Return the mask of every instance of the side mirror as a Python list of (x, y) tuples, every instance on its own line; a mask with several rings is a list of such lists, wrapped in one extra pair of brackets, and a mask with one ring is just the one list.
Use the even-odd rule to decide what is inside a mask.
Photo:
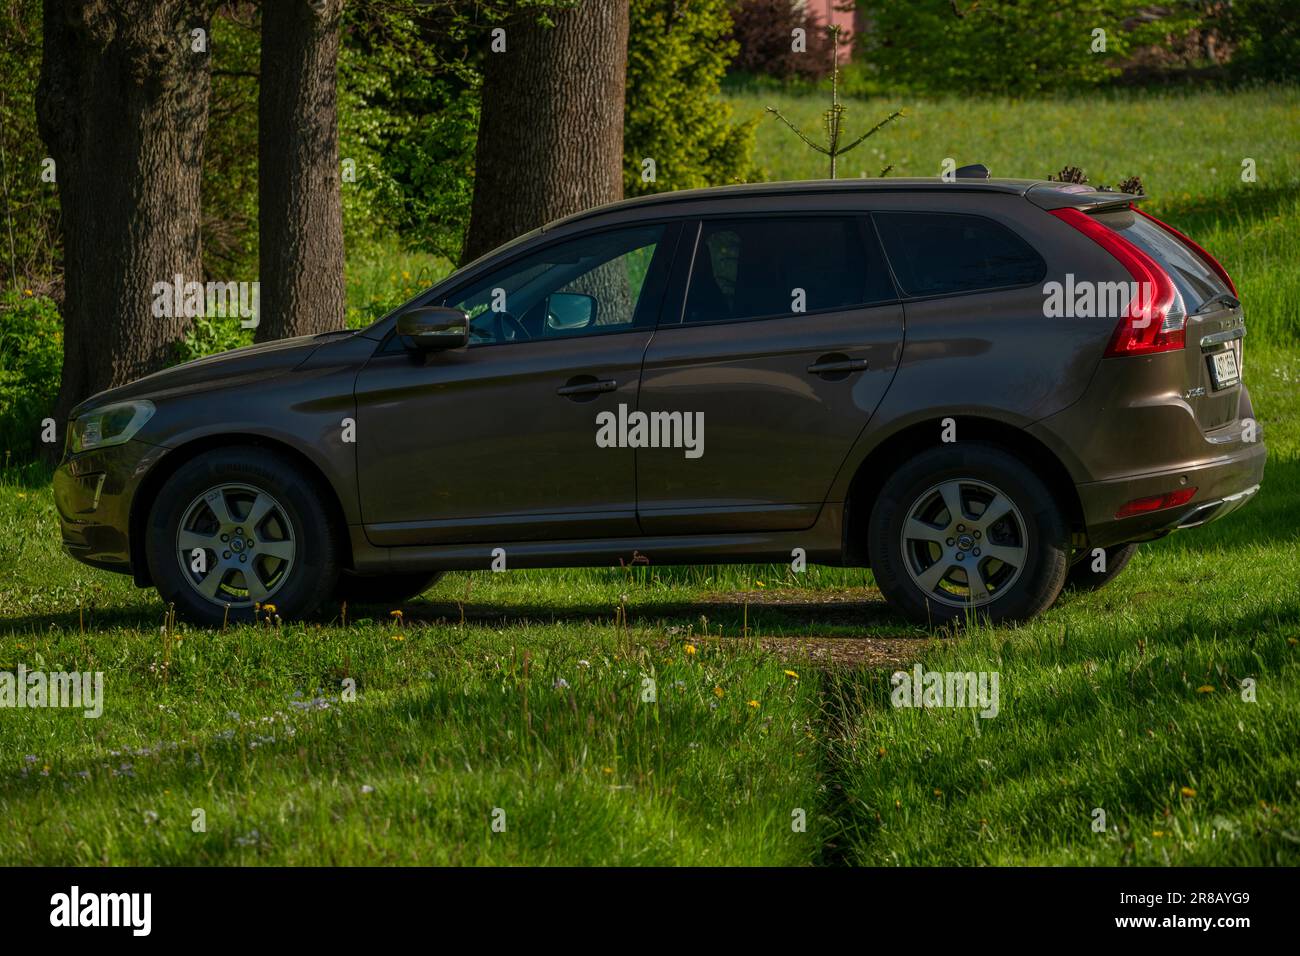
[(579, 293), (552, 293), (546, 300), (547, 327), (557, 331), (570, 331), (588, 327), (595, 322), (597, 311), (597, 300), (591, 295)]
[(415, 348), (424, 351), (438, 351), (465, 347), (469, 340), (469, 322), (467, 314), (459, 309), (437, 306), (410, 309), (397, 318), (396, 329), (397, 334), (409, 340)]

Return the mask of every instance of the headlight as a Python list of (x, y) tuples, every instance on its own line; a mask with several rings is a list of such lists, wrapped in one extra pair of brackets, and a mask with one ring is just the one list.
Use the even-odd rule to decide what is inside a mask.
[(155, 405), (147, 400), (136, 400), (104, 406), (83, 414), (74, 420), (69, 431), (69, 446), (71, 453), (120, 444), (130, 440), (155, 413)]

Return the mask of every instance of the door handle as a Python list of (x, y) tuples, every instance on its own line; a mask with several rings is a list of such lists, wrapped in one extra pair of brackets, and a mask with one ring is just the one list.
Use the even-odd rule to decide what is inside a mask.
[(572, 380), (566, 385), (557, 388), (556, 393), (564, 397), (598, 394), (617, 390), (618, 384), (615, 380), (609, 380), (598, 380), (578, 381)]
[(848, 372), (867, 369), (869, 365), (869, 361), (865, 359), (853, 360), (845, 360), (819, 361), (807, 367), (807, 372), (813, 374), (820, 374)]

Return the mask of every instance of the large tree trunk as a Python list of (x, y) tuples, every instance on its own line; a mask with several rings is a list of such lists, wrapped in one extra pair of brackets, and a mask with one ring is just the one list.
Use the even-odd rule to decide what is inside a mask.
[(55, 164), (64, 250), (64, 357), (55, 417), (62, 424), (74, 404), (101, 390), (127, 382), (166, 365), (189, 320), (180, 315), (158, 317), (154, 309), (156, 283), (201, 281), (200, 184), (210, 78), (209, 53), (192, 50), (191, 30), (209, 31), (211, 0), (44, 0), (43, 59), (36, 103), (40, 134)]
[(555, 28), (539, 26), (533, 17), (521, 17), (506, 27), (506, 51), (488, 53), (483, 86), (471, 220), (462, 256), (466, 263), (502, 243), (558, 217), (622, 198), (622, 145), (629, 11), (627, 0), (584, 0), (575, 8), (554, 13)]
[(336, 90), (339, 37), (343, 0), (275, 0), (262, 5), (262, 41), (259, 104), (259, 239), (260, 323), (255, 337), (260, 341), (339, 329), (345, 325), (344, 266)]

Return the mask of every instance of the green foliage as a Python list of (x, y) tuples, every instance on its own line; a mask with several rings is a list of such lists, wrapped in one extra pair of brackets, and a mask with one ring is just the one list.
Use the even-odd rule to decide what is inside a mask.
[(0, 136), (0, 208), (4, 213), (0, 226), (0, 289), (36, 287), (44, 290), (54, 269), (58, 250), (58, 209), (56, 184), (42, 181), (42, 161), (47, 155), (37, 130), (34, 100), (40, 69), (42, 37), (40, 0), (12, 0), (0, 4)]
[(24, 460), (35, 453), (40, 443), (41, 421), (50, 415), (58, 389), (62, 358), (62, 324), (56, 303), (49, 297), (32, 294), (31, 290), (11, 290), (0, 294), (0, 454), (7, 460)]
[(201, 317), (194, 320), (183, 339), (174, 345), (174, 356), (177, 363), (189, 361), (209, 355), (253, 344), (254, 329), (244, 329), (238, 318), (220, 317)]
[(1242, 77), (1261, 78), (1271, 81), (1300, 79), (1300, 9), (1295, 0), (1236, 0), (1228, 10), (1228, 34), (1239, 46), (1231, 62), (1233, 72)]
[[(955, 14), (950, 0), (918, 0), (905, 4), (884, 0), (859, 0), (858, 8), (874, 26), (871, 31), (858, 35), (867, 62), (873, 65), (887, 85), (948, 94), (989, 93), (1029, 93), (1049, 89), (1087, 86), (1107, 79), (1119, 72), (1114, 64), (1140, 37), (1121, 28), (1121, 20), (1137, 6), (1125, 0), (1058, 0), (1050, 4), (1032, 4), (1008, 0), (956, 0), (961, 16)], [(1106, 30), (1106, 53), (1092, 52), (1094, 28)]]
[[(727, 0), (701, 0), (687, 4), (666, 3), (661, 0), (632, 0), (628, 61), (624, 140), (624, 188), (626, 196), (716, 185), (755, 178), (752, 159), (756, 119), (735, 125), (729, 107), (719, 98), (720, 82), (737, 45), (727, 39), (730, 28)], [(642, 182), (642, 159), (655, 160), (656, 182)]]

